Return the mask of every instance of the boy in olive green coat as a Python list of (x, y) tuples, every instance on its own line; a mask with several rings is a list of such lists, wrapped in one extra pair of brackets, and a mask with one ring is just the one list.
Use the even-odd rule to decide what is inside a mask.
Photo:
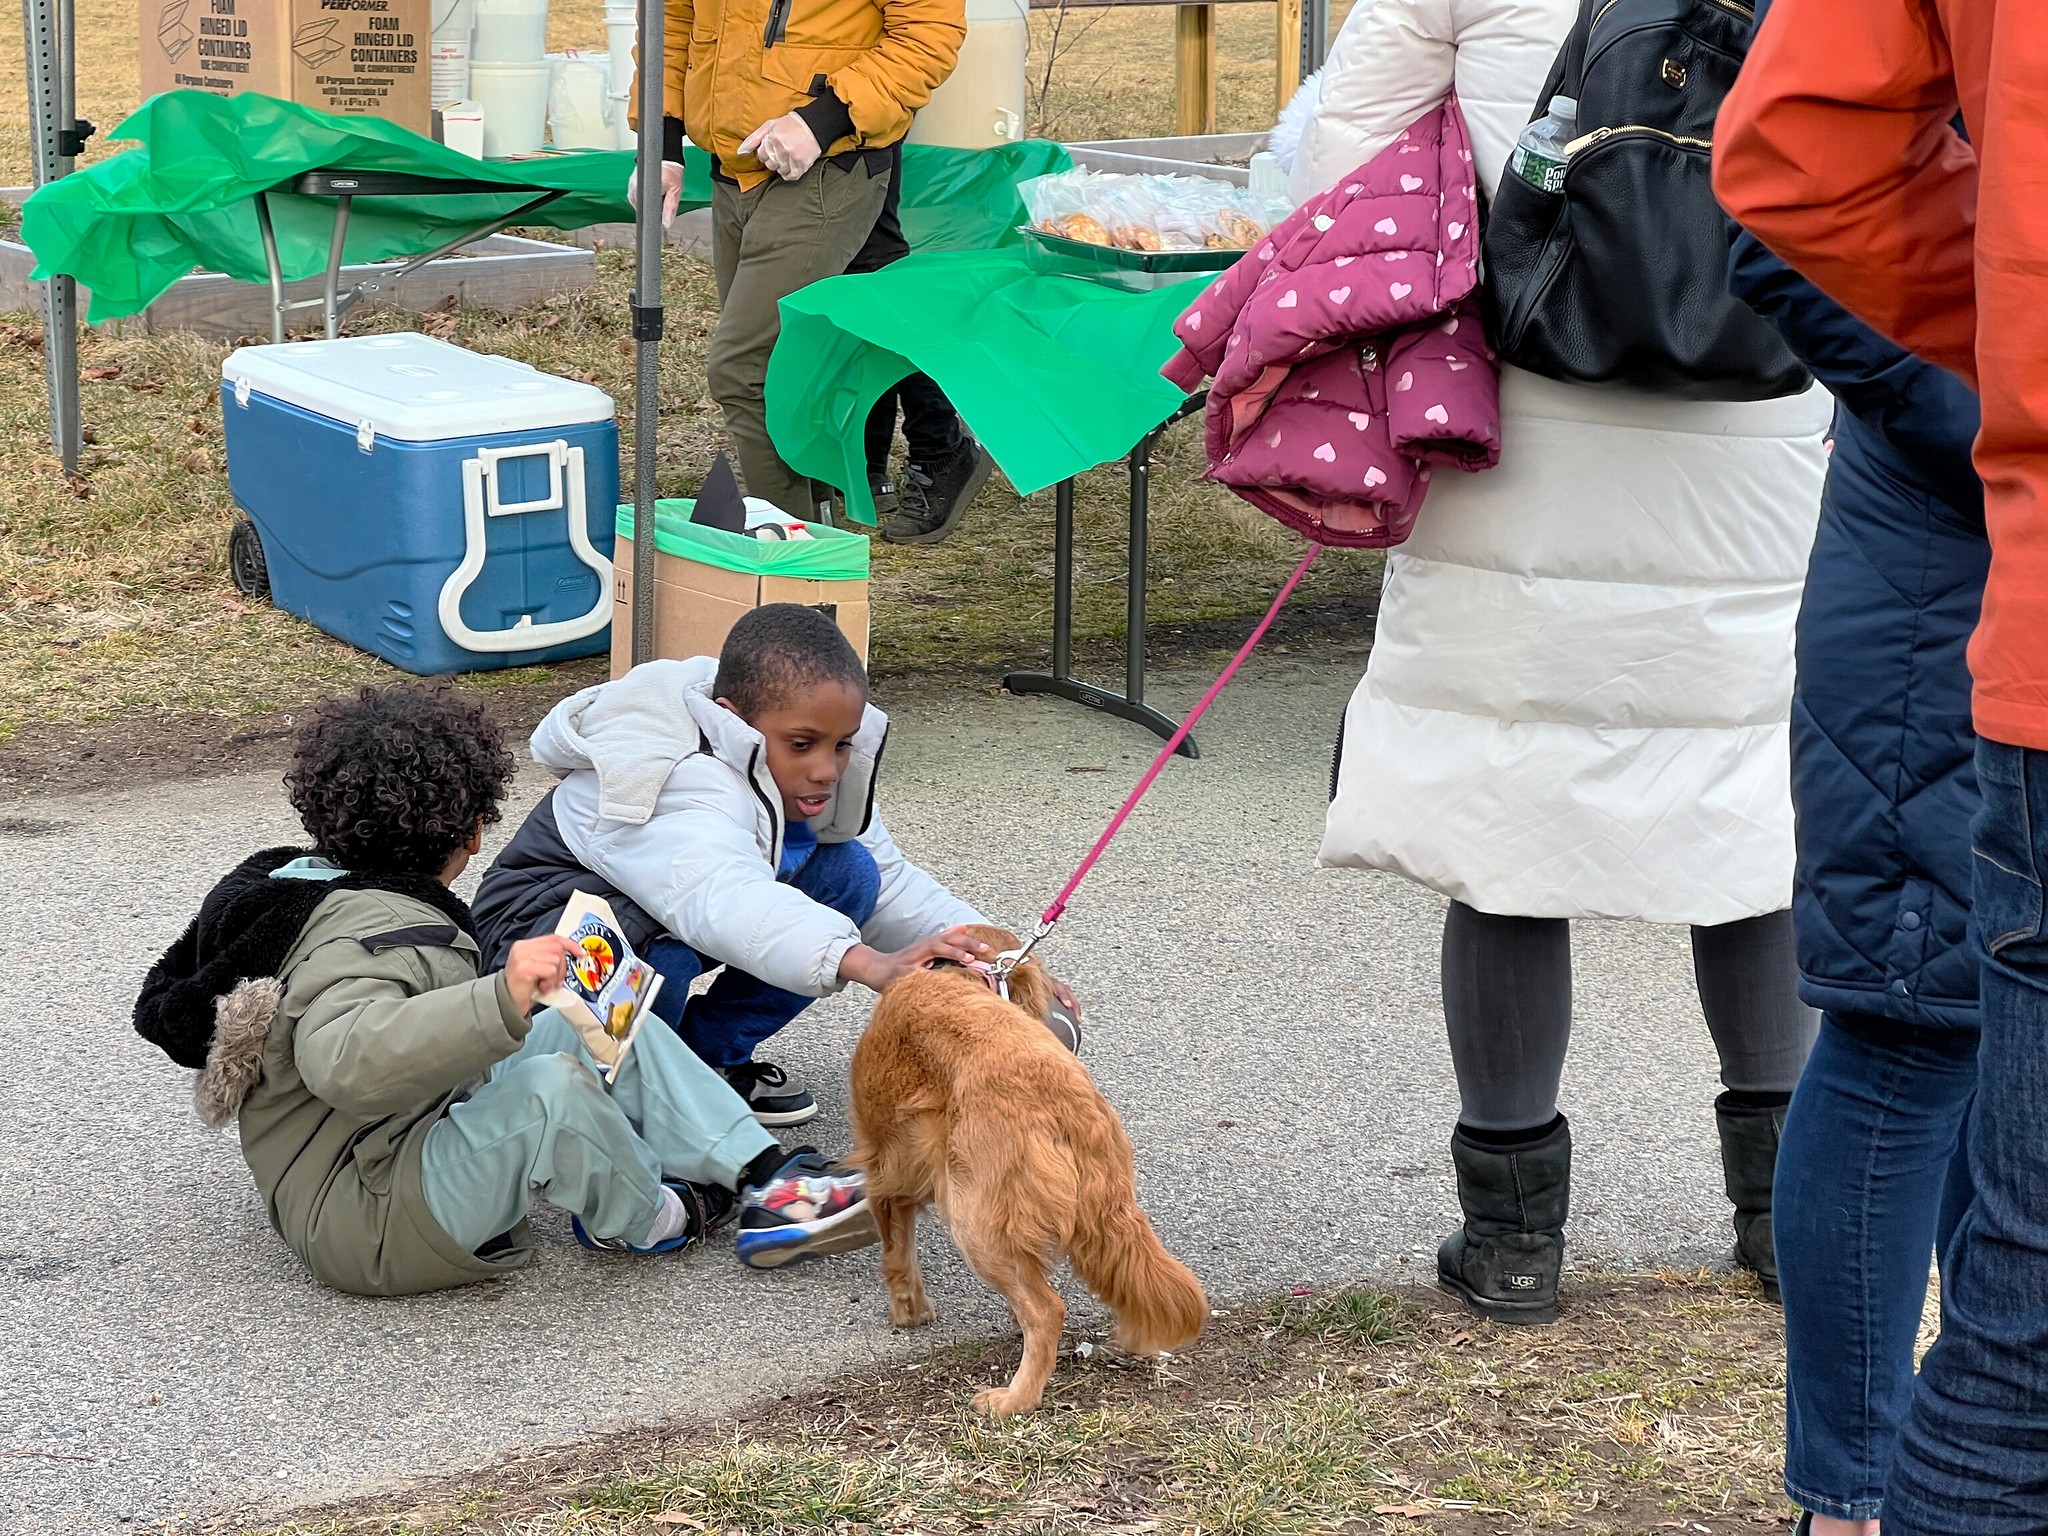
[(536, 1194), (570, 1211), (585, 1247), (649, 1254), (674, 1252), (739, 1215), (743, 1253), (760, 1267), (860, 1246), (876, 1237), (858, 1175), (807, 1150), (785, 1153), (728, 1084), (663, 1027), (642, 1030), (610, 1084), (597, 1075), (573, 1028), (553, 1009), (534, 1015), (538, 997), (562, 984), (570, 944), (553, 934), (513, 944), (502, 971), (481, 976), (470, 911), (450, 890), (497, 815), (513, 762), (484, 711), (445, 690), (410, 685), (324, 704), (301, 731), (287, 785), (313, 846), (263, 850), (229, 873), (143, 984), (135, 1027), (182, 1065), (199, 1070), (194, 1099), (208, 1124), (237, 1123), (243, 1152), (279, 1235), (319, 1279), (340, 1290), (376, 1296), (423, 1292), (502, 1274), (532, 1257), (526, 1212)]

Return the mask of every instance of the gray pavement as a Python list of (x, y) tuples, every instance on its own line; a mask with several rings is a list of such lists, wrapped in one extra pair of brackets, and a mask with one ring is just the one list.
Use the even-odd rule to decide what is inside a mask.
[[(418, 1299), (371, 1302), (324, 1293), (271, 1235), (231, 1138), (204, 1131), (189, 1111), (188, 1078), (132, 1035), (126, 1020), (137, 980), (217, 876), (249, 850), (295, 832), (275, 778), (254, 776), (18, 805), (0, 824), (0, 950), (14, 995), (0, 1033), (0, 1532), (104, 1532), (227, 1509), (282, 1507), (640, 1420), (717, 1415), (844, 1365), (917, 1353), (924, 1341), (891, 1333), (872, 1253), (772, 1276), (744, 1272), (721, 1250), (656, 1261), (595, 1258), (574, 1247), (559, 1213), (540, 1213), (541, 1261), (509, 1282)], [(1046, 955), (1087, 1006), (1089, 1063), (1138, 1145), (1142, 1189), (1161, 1234), (1222, 1299), (1363, 1276), (1421, 1276), (1455, 1206), (1444, 1146), (1456, 1106), (1434, 993), (1440, 900), (1390, 877), (1314, 870), (1332, 731), (1360, 658), (1255, 658), (1199, 732), (1204, 758), (1172, 766), (1083, 890)], [(1713, 1263), (1728, 1244), (1710, 1108), (1716, 1082), (1682, 931), (1585, 924), (1578, 934), (1578, 1033), (1565, 1094), (1579, 1149), (1571, 1237), (1575, 1260)], [(1149, 736), (1071, 705), (968, 690), (880, 701), (897, 712), (880, 804), (904, 845), (992, 915), (1021, 927), (1051, 895), (1151, 754)], [(774, 1050), (809, 1079), (825, 1108), (809, 1132), (831, 1151), (845, 1147), (844, 1068), (868, 1001), (852, 991), (807, 1013)], [(1008, 1320), (927, 1222), (927, 1265), (943, 1329), (994, 1336)], [(1185, 708), (1206, 678), (1169, 672), (1153, 688), (1161, 703)], [(521, 779), (515, 814), (546, 786), (531, 772)]]

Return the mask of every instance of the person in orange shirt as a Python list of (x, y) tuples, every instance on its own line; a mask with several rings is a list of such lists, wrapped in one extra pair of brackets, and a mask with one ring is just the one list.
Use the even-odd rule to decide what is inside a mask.
[[(1790, 265), (1870, 325), (1978, 387), (1983, 425), (1975, 450), (1992, 552), (1981, 620), (1969, 647), (1981, 806), (1973, 825), (1973, 909), (1981, 952), (1979, 1085), (1967, 1141), (1974, 1193), (1943, 1263), (1943, 1330), (1923, 1362), (1882, 1504), (1885, 1536), (2019, 1536), (2048, 1530), (2048, 907), (2042, 888), (2048, 869), (2048, 11), (2035, 0), (1777, 0), (1718, 119), (1714, 185), (1726, 209)], [(1950, 126), (1960, 108), (1968, 143)]]

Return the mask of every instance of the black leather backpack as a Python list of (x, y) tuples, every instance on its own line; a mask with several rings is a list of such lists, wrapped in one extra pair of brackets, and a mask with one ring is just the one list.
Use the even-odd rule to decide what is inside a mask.
[(1531, 121), (1546, 115), (1553, 94), (1579, 101), (1577, 132), (1559, 193), (1541, 191), (1508, 169), (1489, 210), (1484, 236), (1487, 317), (1497, 350), (1506, 361), (1546, 377), (1692, 399), (1755, 400), (1798, 393), (1811, 381), (1773, 328), (1726, 290), (1727, 225), (1710, 187), (1712, 136), (1717, 113), (1747, 50), (1752, 12), (1736, 0), (1583, 0), (1579, 19), (1549, 73)]

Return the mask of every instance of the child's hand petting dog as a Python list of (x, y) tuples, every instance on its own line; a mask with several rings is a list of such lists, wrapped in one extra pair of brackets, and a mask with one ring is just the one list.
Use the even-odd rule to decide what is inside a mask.
[(927, 966), (932, 960), (949, 960), (963, 965), (975, 960), (992, 961), (998, 951), (973, 936), (965, 926), (957, 926), (893, 952), (883, 952), (860, 943), (848, 950), (842, 959), (838, 973), (841, 980), (857, 982), (879, 992), (897, 980)]
[(555, 990), (565, 984), (568, 961), (578, 952), (575, 945), (558, 934), (546, 935), (517, 942), (510, 947), (504, 969), (504, 980), (515, 1009), (521, 1014), (530, 1013), (541, 995)]

